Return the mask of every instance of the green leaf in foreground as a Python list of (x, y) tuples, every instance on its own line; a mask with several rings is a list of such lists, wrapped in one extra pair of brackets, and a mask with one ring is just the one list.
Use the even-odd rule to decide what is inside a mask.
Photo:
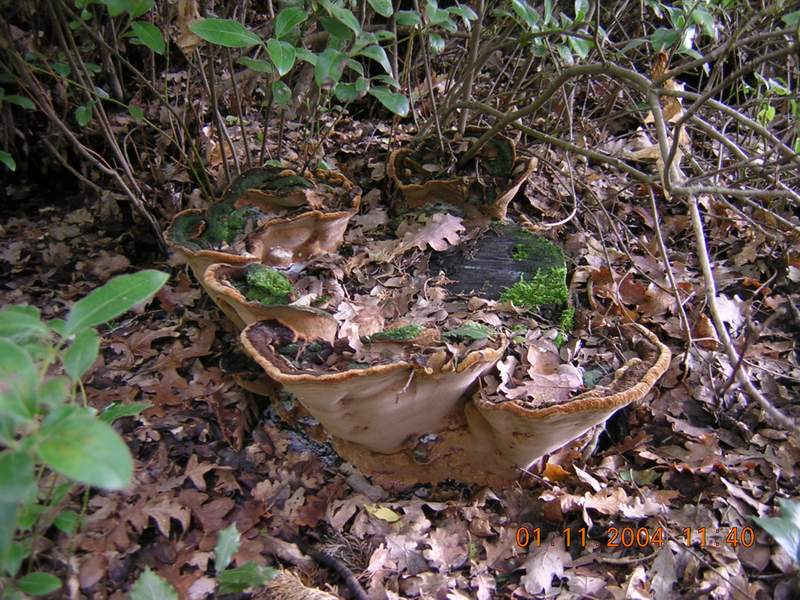
[[(113, 490), (121, 489), (129, 485), (133, 472), (133, 462), (126, 444), (111, 426), (97, 419), (89, 412), (82, 409), (76, 410), (72, 407), (64, 407), (73, 410), (69, 412), (65, 411), (62, 418), (53, 418), (52, 422), (45, 421), (40, 433), (41, 440), (36, 447), (39, 457), (48, 467), (61, 474), (82, 483), (104, 489)], [(50, 418), (56, 414), (51, 412)]]
[(227, 19), (211, 18), (207, 18), (196, 21), (188, 26), (190, 30), (204, 40), (216, 45), (233, 48), (247, 48), (261, 43), (261, 38), (246, 28), (236, 21)]
[(151, 23), (144, 21), (134, 21), (131, 25), (132, 30), (137, 39), (143, 44), (159, 55), (163, 55), (166, 48), (164, 39), (160, 30)]
[(281, 77), (290, 71), (294, 64), (296, 56), (295, 48), (287, 42), (272, 39), (267, 42), (267, 50), (270, 57), (278, 72)]
[(370, 5), (373, 9), (377, 13), (384, 17), (391, 17), (393, 13), (393, 8), (391, 0), (368, 0)]
[(64, 336), (68, 337), (83, 330), (106, 322), (126, 312), (136, 305), (152, 297), (164, 284), (168, 278), (168, 274), (153, 270), (144, 270), (137, 273), (115, 277), (99, 288), (93, 291), (74, 305), (68, 315), (64, 328)]
[(36, 400), (32, 400), (32, 395), (38, 382), (38, 374), (31, 355), (23, 348), (6, 338), (0, 338), (0, 378), (4, 385), (0, 386), (0, 416), (9, 416), (18, 421), (25, 421), (32, 418)]
[(275, 105), (279, 108), (287, 109), (291, 107), (292, 103), (292, 93), (290, 88), (282, 81), (275, 81), (272, 85), (272, 92)]
[(148, 568), (145, 569), (131, 588), (130, 596), (130, 600), (178, 600), (178, 595), (174, 588), (166, 581), (154, 573)]
[(27, 305), (18, 305), (9, 307), (0, 311), (0, 337), (4, 337), (9, 338), (17, 342), (22, 342), (32, 339), (39, 339), (47, 337), (49, 333), (48, 327), (41, 321), (38, 309)]
[(398, 116), (405, 117), (408, 113), (410, 108), (408, 100), (404, 95), (394, 92), (387, 87), (380, 86), (369, 89), (369, 93), (378, 99), (382, 105)]
[(0, 150), (0, 163), (4, 164), (10, 171), (16, 171), (16, 163), (11, 154), (4, 150)]
[(61, 581), (51, 574), (43, 572), (33, 572), (22, 577), (18, 580), (17, 585), (22, 592), (35, 596), (45, 595), (53, 592), (61, 587)]
[(296, 27), (307, 19), (308, 13), (304, 10), (298, 7), (287, 7), (279, 12), (276, 18), (275, 23), (274, 35), (279, 40), (283, 39)]
[(63, 356), (63, 363), (65, 372), (74, 380), (80, 379), (91, 366), (98, 356), (100, 341), (94, 329), (88, 328), (78, 334), (72, 344), (66, 351)]
[(756, 523), (774, 538), (796, 563), (800, 565), (800, 502), (789, 500), (780, 499), (781, 515), (775, 518), (766, 517), (753, 519)]
[(34, 471), (34, 463), (32, 458), (27, 452), (6, 450), (0, 453), (0, 502), (4, 503), (13, 502), (24, 502), (31, 498), (36, 492), (36, 481)]
[(217, 574), (222, 573), (229, 565), (233, 556), (238, 550), (240, 543), (240, 535), (234, 523), (220, 532), (217, 543), (214, 550), (215, 567)]
[(238, 593), (252, 587), (258, 587), (262, 586), (272, 579), (277, 576), (278, 572), (274, 569), (266, 567), (262, 567), (252, 562), (249, 562), (241, 567), (234, 569), (229, 569), (219, 574), (218, 579), (219, 585), (218, 594)]

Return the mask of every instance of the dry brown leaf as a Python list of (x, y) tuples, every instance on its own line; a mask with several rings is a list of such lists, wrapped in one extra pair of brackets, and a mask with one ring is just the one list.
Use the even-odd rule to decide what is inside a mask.
[(142, 507), (141, 511), (143, 515), (154, 520), (159, 530), (164, 536), (169, 537), (171, 530), (171, 519), (177, 520), (181, 525), (183, 532), (188, 531), (190, 517), (190, 513), (189, 509), (173, 501), (169, 498), (163, 498), (160, 500), (151, 500)]
[(424, 557), (429, 561), (442, 573), (457, 570), (464, 564), (468, 556), (466, 544), (461, 535), (457, 532), (451, 532), (444, 528), (436, 528), (424, 541), (430, 548), (423, 551)]
[(178, 33), (174, 41), (187, 56), (193, 52), (202, 41), (200, 37), (195, 34), (189, 29), (189, 25), (194, 21), (200, 18), (200, 13), (198, 7), (197, 0), (178, 0), (177, 5), (177, 13), (176, 24)]
[(563, 537), (552, 533), (546, 541), (542, 542), (540, 546), (530, 546), (529, 555), (522, 567), (526, 570), (520, 581), (528, 593), (549, 595), (553, 589), (553, 577), (560, 578), (564, 576), (564, 566), (571, 562), (570, 555), (565, 551)]
[(402, 224), (398, 229), (398, 236), (403, 236), (395, 254), (398, 255), (413, 248), (424, 250), (429, 246), (435, 251), (443, 251), (452, 246), (458, 244), (460, 237), (459, 233), (465, 230), (462, 218), (446, 213), (435, 213), (429, 217), (425, 223), (414, 223), (408, 226)]

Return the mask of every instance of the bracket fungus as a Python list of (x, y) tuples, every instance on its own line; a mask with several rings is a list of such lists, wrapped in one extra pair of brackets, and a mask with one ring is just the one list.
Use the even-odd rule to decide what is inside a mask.
[(313, 175), (300, 176), (290, 169), (269, 166), (250, 169), (239, 176), (228, 188), (220, 201), (207, 209), (188, 209), (176, 214), (165, 235), (168, 244), (185, 258), (195, 276), (211, 297), (231, 317), (230, 308), (219, 303), (220, 295), (206, 283), (205, 272), (213, 264), (245, 265), (253, 262), (276, 267), (284, 267), (326, 253), (335, 252), (341, 244), (349, 221), (360, 207), (361, 191), (342, 175), (333, 171), (319, 170)]
[[(506, 218), (508, 205), (536, 167), (537, 161), (532, 158), (517, 158), (514, 143), (502, 136), (495, 136), (482, 148), (476, 157), (455, 173), (450, 170), (440, 146), (429, 141), (418, 150), (403, 148), (391, 151), (387, 163), (387, 173), (403, 196), (405, 207), (412, 209), (435, 203), (445, 203), (455, 205), (475, 204), (487, 215), (503, 222)], [(467, 151), (472, 142), (476, 141), (486, 130), (470, 126), (460, 139), (455, 131), (447, 133), (445, 142), (451, 150), (451, 156), (456, 158)]]
[[(285, 274), (258, 263), (252, 263), (248, 265), (230, 265), (218, 263), (210, 266), (206, 271), (204, 277), (204, 285), (215, 302), (239, 329), (261, 320), (278, 319), (286, 323), (293, 330), (301, 332), (309, 338), (319, 338), (331, 343), (335, 340), (338, 323), (332, 315), (315, 307), (294, 304), (292, 283)], [(265, 284), (270, 280), (277, 283), (278, 290), (273, 289), (256, 292), (256, 297), (247, 295), (250, 285), (247, 280), (248, 273), (253, 280), (253, 273), (264, 273)], [(277, 273), (280, 277), (266, 275), (270, 273)], [(283, 297), (286, 301), (280, 302)]]
[[(477, 380), (499, 360), (505, 349), (505, 338), (499, 337), (493, 344), (460, 356), (453, 355), (444, 345), (434, 345), (422, 330), (413, 338), (387, 340), (392, 346), (389, 352), (374, 351), (367, 361), (343, 340), (334, 343), (300, 336), (279, 319), (250, 324), (241, 334), (241, 341), (246, 350), (261, 366), (271, 378), (280, 383), (335, 437), (358, 445), (370, 452), (385, 454), (399, 451), (407, 441), (437, 430), (448, 415), (464, 404), (463, 398)], [(424, 347), (415, 343), (421, 338), (425, 340)]]
[(243, 173), (228, 187), (220, 201), (207, 209), (187, 209), (176, 214), (165, 235), (168, 245), (184, 256), (198, 280), (203, 284), (205, 270), (213, 263), (242, 264), (257, 262), (270, 266), (284, 267), (320, 254), (335, 251), (342, 242), (348, 221), (357, 212), (361, 197), (361, 191), (342, 175), (333, 171), (319, 170), (314, 174), (299, 175), (290, 169), (269, 166), (251, 169)]
[[(581, 369), (560, 362), (557, 348), (572, 320), (565, 255), (559, 246), (512, 224), (489, 222), (486, 216), (505, 219), (508, 203), (535, 167), (535, 160), (518, 159), (510, 140), (498, 137), (488, 142), (460, 178), (438, 181), (432, 177), (448, 168), (436, 148), (394, 151), (389, 157), (389, 172), (405, 196), (405, 209), (391, 220), (385, 212), (374, 219), (362, 214), (350, 231), (346, 226), (360, 205), (360, 191), (339, 174), (326, 171), (301, 175), (275, 166), (246, 172), (231, 185), (219, 203), (204, 211), (193, 209), (177, 214), (166, 237), (185, 257), (209, 294), (240, 330), (244, 348), (268, 376), (246, 382), (248, 389), (269, 390), (280, 384), (327, 431), (337, 452), (390, 488), (451, 478), (481, 484), (500, 485), (515, 480), (535, 459), (575, 439), (624, 405), (644, 396), (669, 365), (669, 350), (651, 333), (637, 325), (639, 358), (628, 361), (606, 387), (585, 391)], [(470, 129), (464, 138), (448, 140), (455, 153), (464, 152), (482, 131)]]
[(536, 374), (527, 373), (529, 401), (525, 401), (520, 394), (489, 392), (485, 388), (474, 395), (466, 413), (467, 420), (473, 439), (481, 445), (492, 446), (496, 458), (501, 464), (504, 458), (510, 468), (524, 468), (543, 455), (552, 451), (579, 437), (593, 426), (603, 422), (618, 409), (644, 397), (669, 367), (671, 351), (652, 333), (641, 325), (630, 326), (643, 337), (635, 346), (639, 356), (628, 361), (614, 373), (613, 381), (606, 386), (600, 386), (572, 397), (559, 393), (558, 382), (549, 377), (539, 388), (530, 385), (536, 381)]
[(358, 444), (344, 439), (334, 439), (334, 446), (339, 454), (373, 476), (378, 483), (389, 488), (399, 488), (422, 482), (435, 483), (449, 478), (481, 485), (505, 486), (518, 479), (536, 459), (565, 445), (578, 438), (592, 427), (601, 423), (622, 407), (644, 397), (670, 365), (670, 350), (643, 326), (633, 325), (644, 338), (637, 346), (640, 356), (629, 361), (615, 373), (613, 382), (605, 387), (593, 389), (543, 407), (528, 407), (524, 403), (488, 394), (484, 385), (460, 410), (454, 411), (443, 419), (437, 432), (407, 442), (402, 450), (387, 454), (377, 454)]
[[(404, 216), (393, 240), (376, 241), (346, 258), (331, 256), (310, 261), (292, 269), (293, 295), (326, 296), (325, 307), (332, 314), (327, 333), (308, 326), (294, 305), (253, 307), (233, 280), (244, 277), (244, 267), (213, 266), (207, 274), (207, 284), (228, 298), (237, 298), (239, 319), (248, 324), (240, 336), (244, 348), (272, 380), (282, 385), (331, 435), (335, 450), (385, 485), (395, 486), (453, 478), (481, 484), (499, 484), (515, 480), (533, 460), (583, 434), (623, 405), (643, 396), (668, 366), (669, 350), (643, 328), (642, 355), (621, 369), (610, 387), (580, 393), (584, 381), (578, 368), (560, 364), (554, 343), (563, 334), (540, 325), (550, 306), (559, 328), (571, 319), (563, 251), (551, 242), (508, 224), (470, 233), (454, 215), (425, 214)], [(347, 269), (363, 260), (373, 267), (367, 272), (355, 273)], [(463, 249), (450, 234), (460, 228), (466, 231)], [(493, 373), (495, 364), (501, 375), (499, 383)], [(520, 281), (527, 287), (522, 290), (514, 288)], [(512, 339), (510, 354), (506, 331)]]

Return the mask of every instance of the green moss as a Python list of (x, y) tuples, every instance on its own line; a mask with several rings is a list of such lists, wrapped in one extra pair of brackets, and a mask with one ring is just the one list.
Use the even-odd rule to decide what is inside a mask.
[(519, 308), (526, 308), (531, 309), (542, 305), (555, 304), (566, 304), (568, 299), (568, 289), (566, 283), (566, 276), (567, 272), (565, 267), (558, 267), (547, 270), (540, 270), (529, 280), (522, 279), (502, 293), (501, 300), (511, 302)]
[(214, 205), (207, 210), (205, 215), (197, 214), (186, 215), (176, 220), (171, 230), (171, 239), (175, 242), (192, 250), (209, 249), (232, 243), (244, 230), (248, 218), (257, 213), (256, 209), (249, 207), (234, 209), (233, 204), (229, 202), (223, 202)]
[(332, 295), (328, 294), (323, 294), (311, 302), (311, 307), (321, 307), (325, 305), (332, 300)]
[(569, 306), (563, 311), (559, 320), (560, 329), (565, 333), (571, 331), (574, 325), (575, 307)]
[(206, 226), (204, 217), (200, 214), (191, 214), (185, 215), (176, 220), (170, 230), (169, 236), (172, 241), (191, 250), (198, 250), (210, 246), (202, 237)]
[(424, 329), (421, 325), (412, 324), (388, 329), (378, 333), (362, 338), (364, 342), (369, 343), (380, 341), (407, 341), (415, 339)]
[(518, 244), (514, 246), (512, 254), (512, 258), (519, 261), (528, 260), (532, 257), (532, 253), (529, 246), (526, 244)]
[(513, 247), (512, 254), (512, 258), (519, 261), (530, 260), (534, 260), (544, 264), (561, 265), (565, 263), (564, 255), (562, 249), (557, 245), (544, 238), (523, 230), (517, 235), (518, 243)]
[(276, 270), (261, 264), (256, 263), (247, 266), (245, 273), (245, 284), (242, 290), (247, 300), (259, 302), (266, 305), (283, 305), (288, 303), (293, 289), (291, 283), (286, 276)]
[(300, 188), (312, 188), (314, 183), (299, 175), (281, 175), (282, 169), (275, 166), (248, 170), (235, 180), (225, 193), (222, 200), (208, 208), (205, 215), (187, 215), (176, 221), (171, 230), (171, 240), (191, 250), (209, 249), (233, 243), (245, 229), (248, 219), (258, 214), (258, 210), (250, 205), (236, 209), (235, 204), (247, 190), (260, 189), (284, 193)]
[(282, 175), (286, 167), (279, 163), (263, 167), (257, 167), (246, 171), (234, 180), (224, 194), (223, 203), (235, 203), (247, 190), (258, 189), (270, 191), (277, 191), (295, 187), (309, 188), (314, 186), (308, 179), (298, 175)]
[(253, 213), (253, 208), (243, 208), (236, 210), (232, 210), (232, 206), (228, 204), (218, 204), (207, 211), (207, 228), (203, 238), (213, 245), (228, 244), (232, 243), (243, 230), (244, 230), (248, 216)]

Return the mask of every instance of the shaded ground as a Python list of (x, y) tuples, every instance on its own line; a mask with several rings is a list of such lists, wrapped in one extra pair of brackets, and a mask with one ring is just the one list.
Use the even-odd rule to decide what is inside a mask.
[[(0, 231), (0, 269), (4, 302), (39, 305), (45, 318), (61, 317), (69, 304), (117, 273), (150, 266), (173, 272), (169, 285), (139, 314), (125, 316), (105, 331), (102, 355), (87, 378), (89, 401), (96, 406), (145, 400), (153, 405), (140, 417), (123, 419), (119, 425), (137, 461), (136, 482), (128, 493), (92, 495), (85, 510), (85, 527), (73, 538), (52, 532), (40, 542), (48, 568), (65, 576), (74, 597), (122, 598), (146, 564), (168, 580), (187, 598), (209, 598), (215, 587), (211, 555), (219, 531), (235, 521), (243, 539), (234, 563), (278, 564), (300, 573), (307, 582), (346, 595), (335, 576), (304, 557), (294, 542), (321, 547), (342, 559), (374, 597), (473, 598), (509, 597), (610, 598), (793, 598), (798, 593), (791, 560), (748, 517), (768, 514), (776, 497), (797, 497), (798, 438), (768, 426), (755, 406), (717, 375), (731, 368), (713, 353), (714, 340), (703, 339), (685, 354), (680, 321), (664, 277), (645, 200), (619, 174), (574, 164), (580, 211), (568, 224), (546, 230), (562, 239), (571, 263), (572, 289), (577, 308), (576, 327), (561, 356), (591, 370), (597, 365), (618, 366), (625, 355), (614, 325), (622, 315), (647, 325), (674, 349), (673, 365), (653, 394), (613, 416), (593, 453), (588, 438), (557, 453), (510, 489), (492, 490), (458, 484), (416, 487), (393, 496), (335, 457), (323, 435), (286, 397), (259, 398), (235, 385), (234, 373), (252, 368), (238, 347), (237, 334), (182, 267), (136, 253), (139, 233), (108, 226), (120, 216), (100, 205), (44, 206), (21, 217), (4, 217)], [(769, 323), (747, 351), (758, 383), (783, 411), (798, 418), (797, 313), (788, 307), (799, 299), (791, 277), (763, 284), (770, 269), (770, 244), (732, 213), (708, 200), (710, 238), (726, 322), (745, 339), (744, 304), (758, 317), (760, 308), (785, 309), (785, 318)], [(709, 331), (683, 207), (663, 204), (661, 217), (675, 273), (698, 337)], [(558, 170), (563, 158), (551, 152), (515, 206), (533, 222), (558, 220), (567, 191)], [(338, 157), (365, 190), (386, 188), (375, 129), (362, 123), (363, 139), (352, 135)], [(82, 494), (68, 500), (80, 512)]]

